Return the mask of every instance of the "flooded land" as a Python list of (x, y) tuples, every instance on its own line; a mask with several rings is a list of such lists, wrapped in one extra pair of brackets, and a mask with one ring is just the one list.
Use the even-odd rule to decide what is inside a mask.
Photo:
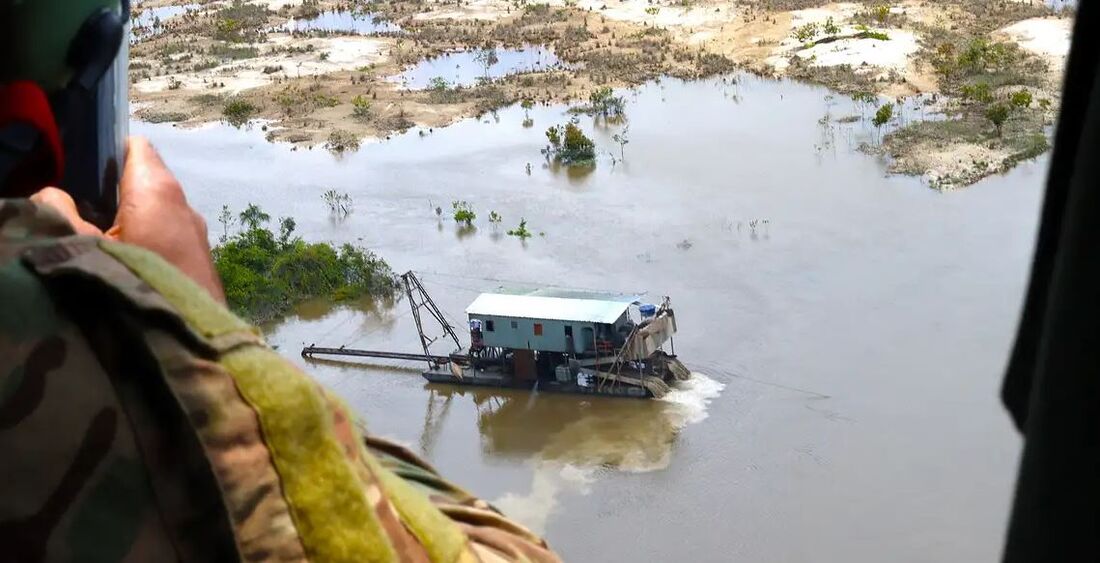
[[(662, 77), (698, 79), (740, 71), (825, 85), (866, 107), (858, 118), (874, 125), (882, 135), (861, 150), (883, 156), (892, 172), (920, 176), (931, 188), (948, 189), (966, 186), (1046, 152), (1050, 127), (1059, 106), (1059, 91), (1074, 7), (1064, 0), (915, 0), (829, 3), (811, 0), (550, 0), (535, 2), (528, 0), (213, 0), (185, 3), (174, 0), (144, 0), (138, 4), (131, 49), (132, 92), (139, 119), (190, 126), (222, 120), (238, 126), (260, 119), (267, 139), (302, 147), (323, 146), (343, 151), (414, 128), (438, 128), (514, 105), (583, 102), (597, 89), (634, 87)], [(896, 110), (917, 101), (924, 105), (920, 120), (901, 121)]]
[[(271, 345), (343, 396), (374, 432), (409, 445), (448, 475), (538, 532), (570, 561), (989, 561), (1000, 555), (1020, 443), (997, 398), (1025, 287), (1073, 12), (1073, 2), (932, 0), (891, 2), (578, 0), (513, 1), (142, 0), (131, 39), (132, 132), (151, 137), (210, 226), (212, 242), (241, 228), (232, 217), (254, 202), (278, 222), (290, 216), (304, 240), (354, 244), (374, 251), (399, 272), (413, 269), (452, 323), (463, 327), (464, 309), (479, 293), (502, 286), (547, 285), (671, 296), (679, 324), (674, 350), (694, 374), (661, 400), (646, 401), (427, 385), (416, 363), (303, 360), (299, 350), (310, 344), (415, 352), (419, 344), (407, 303), (309, 301), (263, 327)], [(464, 202), (478, 216), (469, 226), (451, 219), (454, 202)], [(622, 106), (594, 112), (600, 88)], [(334, 213), (325, 194), (345, 194), (348, 212)], [(584, 167), (558, 163), (565, 149), (577, 150)], [(568, 123), (588, 141), (571, 144)], [(510, 236), (522, 224), (531, 237)], [(555, 146), (549, 127), (566, 138)]]
[[(293, 217), (303, 238), (361, 245), (380, 254), (398, 271), (415, 270), (445, 314), (461, 327), (466, 305), (479, 293), (502, 285), (541, 284), (671, 296), (679, 324), (674, 350), (695, 374), (662, 400), (644, 401), (428, 385), (414, 363), (347, 363), (301, 359), (300, 348), (312, 344), (415, 352), (419, 345), (407, 304), (305, 302), (290, 316), (265, 325), (265, 334), (280, 352), (341, 394), (375, 432), (406, 443), (450, 476), (545, 536), (567, 561), (987, 561), (999, 557), (1020, 442), (997, 397), (1024, 290), (1047, 166), (1043, 154), (958, 191), (933, 191), (922, 178), (894, 174), (874, 150), (909, 124), (946, 119), (915, 95), (902, 102), (888, 124), (874, 126), (875, 104), (807, 81), (730, 71), (704, 79), (661, 77), (624, 90), (625, 121), (571, 112), (572, 104), (507, 105), (473, 118), (464, 110), (402, 132), (374, 138), (337, 158), (318, 145), (267, 141), (266, 134), (311, 118), (270, 116), (241, 128), (189, 118), (185, 127), (134, 120), (131, 131), (152, 138), (185, 186), (189, 201), (207, 218), (213, 239), (240, 226), (217, 222), (223, 204), (236, 211), (258, 202), (273, 219)], [(595, 143), (595, 166), (569, 169), (547, 163), (545, 128), (572, 120)], [(380, 96), (417, 113), (419, 91), (388, 79), (409, 69), (394, 65), (368, 79)], [(497, 4), (435, 5), (434, 16), (474, 18)], [(350, 195), (355, 209), (346, 216), (331, 213), (321, 196), (330, 189)], [(479, 217), (470, 228), (451, 220), (450, 205), (465, 200)], [(246, 97), (300, 83), (289, 80), (240, 91)], [(533, 236), (525, 240), (505, 234), (523, 219)], [(559, 47), (552, 50), (563, 66), (578, 64)], [(537, 54), (510, 60), (555, 64)], [(390, 19), (406, 30), (418, 19)]]

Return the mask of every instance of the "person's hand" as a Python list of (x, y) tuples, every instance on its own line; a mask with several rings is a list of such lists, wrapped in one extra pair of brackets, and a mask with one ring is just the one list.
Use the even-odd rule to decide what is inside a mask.
[(211, 259), (205, 220), (188, 205), (180, 184), (168, 169), (147, 139), (132, 136), (129, 141), (126, 160), (120, 184), (120, 198), (118, 211), (113, 226), (104, 233), (80, 217), (76, 204), (68, 194), (56, 188), (46, 188), (31, 196), (31, 201), (51, 206), (65, 217), (79, 234), (101, 236), (142, 247), (157, 253), (207, 290), (216, 299), (224, 303), (224, 292)]

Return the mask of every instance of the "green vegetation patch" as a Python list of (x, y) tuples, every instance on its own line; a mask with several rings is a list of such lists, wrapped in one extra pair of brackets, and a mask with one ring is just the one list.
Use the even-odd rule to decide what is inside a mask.
[[(1009, 153), (1002, 166), (995, 168), (986, 168), (980, 171), (985, 173), (973, 175), (975, 180), (989, 173), (1007, 170), (1019, 162), (1039, 156), (1051, 147), (1044, 131), (1042, 119), (1036, 112), (1019, 112), (1006, 103), (996, 103), (989, 108), (998, 108), (999, 115), (980, 114), (966, 112), (947, 120), (916, 122), (885, 135), (883, 146), (889, 154), (902, 155), (923, 147), (931, 148), (944, 147), (960, 143), (979, 144), (1004, 149)], [(923, 174), (925, 170), (900, 169), (899, 172), (910, 174)]]
[(453, 218), (455, 222), (465, 223), (468, 226), (472, 226), (473, 222), (476, 220), (477, 216), (472, 207), (467, 201), (461, 201), (457, 200), (452, 202)]
[(441, 104), (448, 103), (458, 103), (465, 99), (462, 86), (454, 86), (444, 78), (440, 76), (436, 76), (431, 79), (426, 90), (428, 94), (428, 100), (432, 103), (437, 103)]
[(215, 43), (211, 45), (206, 49), (206, 53), (211, 56), (224, 60), (238, 60), (259, 57), (259, 50), (255, 47), (250, 46), (234, 45), (222, 42), (223, 43)]
[(238, 0), (233, 0), (231, 4), (217, 11), (214, 15), (212, 35), (214, 39), (236, 43), (243, 42), (253, 42), (259, 40), (263, 37), (262, 29), (266, 24), (269, 15), (273, 13), (266, 7)]
[(1039, 86), (1047, 70), (1046, 62), (1040, 58), (1026, 53), (1013, 43), (997, 42), (981, 37), (974, 37), (964, 41), (957, 38), (944, 40), (938, 43), (929, 57), (935, 70), (948, 89), (957, 90), (966, 85), (985, 83), (994, 88), (1006, 85), (1022, 85)]
[(595, 149), (594, 142), (584, 134), (582, 130), (574, 123), (570, 122), (566, 124), (548, 128), (546, 134), (549, 144), (542, 150), (549, 160), (571, 166), (595, 166)]
[(257, 111), (257, 107), (247, 100), (239, 98), (231, 98), (225, 102), (222, 112), (223, 116), (227, 122), (235, 127), (239, 127), (248, 122)]
[(206, 59), (208, 60), (201, 61), (192, 65), (191, 70), (193, 72), (198, 72), (210, 69), (219, 66), (219, 61), (211, 59)]
[(581, 113), (613, 118), (622, 117), (625, 111), (625, 99), (621, 96), (615, 96), (611, 87), (601, 87), (594, 91), (589, 96), (589, 103), (585, 105), (572, 108), (568, 111), (572, 113)]
[(903, 11), (893, 12), (890, 5), (885, 3), (871, 5), (853, 15), (852, 22), (863, 25), (870, 25), (882, 27), (901, 27), (909, 21)]
[(264, 226), (272, 219), (259, 206), (249, 205), (238, 217), (241, 232), (231, 235), (227, 234), (232, 215), (227, 207), (223, 207), (222, 216), (224, 231), (221, 243), (212, 250), (215, 266), (222, 280), (229, 307), (238, 314), (255, 322), (268, 320), (286, 313), (296, 304), (309, 299), (321, 297), (341, 301), (365, 297), (376, 299), (393, 299), (398, 288), (397, 279), (387, 263), (370, 251), (348, 244), (337, 247), (328, 243), (309, 243), (294, 235), (295, 223), (292, 218), (283, 218), (277, 235)]
[(360, 147), (360, 139), (354, 134), (348, 131), (338, 129), (330, 132), (324, 146), (329, 151), (337, 155), (347, 152), (356, 152)]
[(141, 119), (150, 123), (157, 123), (178, 122), (185, 121), (189, 118), (188, 114), (181, 112), (171, 112), (173, 111), (163, 112), (147, 111), (140, 114)]
[(526, 219), (522, 218), (519, 224), (516, 228), (508, 230), (507, 234), (524, 240), (533, 236), (529, 229), (528, 231)]
[(518, 20), (520, 24), (525, 26), (545, 24), (566, 21), (569, 16), (568, 10), (559, 8), (554, 8), (545, 3), (532, 3), (524, 6), (522, 15)]
[(978, 143), (988, 139), (988, 124), (983, 120), (973, 116), (939, 121), (920, 121), (899, 129), (886, 135), (884, 143), (891, 151), (907, 149), (919, 143), (929, 142), (937, 145), (944, 146), (953, 142)]
[(293, 84), (287, 85), (273, 95), (272, 100), (283, 112), (286, 117), (307, 115), (318, 109), (336, 107), (339, 103), (339, 99), (325, 92), (319, 83), (314, 82), (308, 86), (304, 87)]
[(204, 93), (189, 97), (188, 100), (194, 103), (203, 106), (214, 106), (222, 104), (225, 99), (225, 96), (220, 94)]
[[(792, 78), (810, 81), (848, 95), (864, 95), (877, 89), (876, 81), (868, 73), (858, 73), (851, 65), (814, 66), (812, 61), (804, 57), (792, 57), (786, 73)], [(896, 71), (891, 71), (890, 80), (901, 80), (900, 75), (896, 76)], [(875, 99), (872, 94), (871, 101)]]
[(371, 116), (370, 107), (371, 109), (371, 101), (362, 95), (358, 95), (352, 100), (353, 112), (353, 117), (362, 121), (367, 121)]

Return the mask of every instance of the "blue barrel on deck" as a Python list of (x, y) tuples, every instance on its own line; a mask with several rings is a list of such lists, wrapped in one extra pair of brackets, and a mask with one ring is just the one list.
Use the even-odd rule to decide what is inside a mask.
[(656, 306), (652, 304), (643, 304), (639, 306), (639, 311), (642, 317), (642, 318), (646, 318), (653, 317), (656, 312)]

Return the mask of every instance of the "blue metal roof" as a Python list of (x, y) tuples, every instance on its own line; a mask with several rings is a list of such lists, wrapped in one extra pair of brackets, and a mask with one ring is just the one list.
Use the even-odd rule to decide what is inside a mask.
[(483, 293), (467, 307), (466, 314), (476, 316), (488, 316), (613, 324), (627, 309), (633, 300), (617, 299), (590, 299), (492, 293)]

